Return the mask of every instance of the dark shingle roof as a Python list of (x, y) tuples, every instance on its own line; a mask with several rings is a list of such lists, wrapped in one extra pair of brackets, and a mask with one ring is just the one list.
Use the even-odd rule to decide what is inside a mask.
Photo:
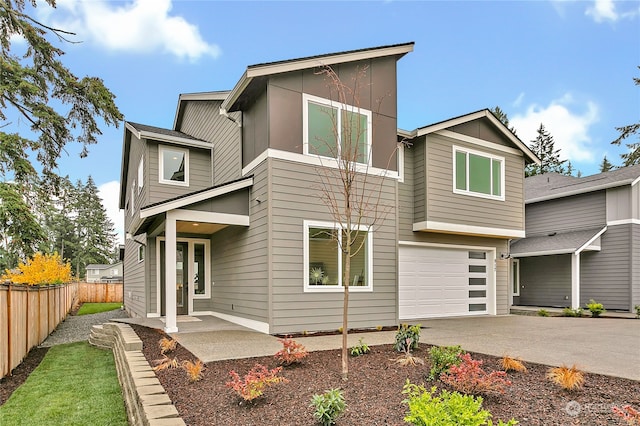
[(128, 121), (127, 123), (137, 130), (139, 131), (143, 131), (155, 133), (167, 136), (193, 140), (198, 142), (200, 139), (195, 138), (185, 133), (173, 130), (146, 125), (138, 123)]
[(515, 257), (544, 253), (573, 253), (585, 244), (599, 232), (604, 228), (602, 227), (562, 233), (553, 233), (549, 235), (529, 237), (517, 241), (512, 244), (510, 250), (512, 256)]
[(589, 176), (581, 177), (566, 176), (555, 173), (551, 173), (529, 177), (525, 179), (525, 200), (527, 203), (562, 197), (581, 193), (585, 193), (601, 189), (629, 184), (640, 177), (640, 165), (635, 165)]

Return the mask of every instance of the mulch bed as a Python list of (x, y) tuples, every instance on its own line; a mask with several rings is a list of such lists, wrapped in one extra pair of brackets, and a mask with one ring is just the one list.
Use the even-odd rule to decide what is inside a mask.
[(36, 347), (30, 351), (22, 362), (13, 370), (11, 375), (6, 376), (0, 380), (0, 405), (3, 405), (17, 388), (24, 383), (33, 370), (38, 366), (46, 354), (49, 348), (43, 347), (44, 348)]
[[(439, 381), (425, 382), (430, 366), (403, 367), (392, 361), (398, 356), (391, 345), (373, 346), (370, 354), (349, 359), (349, 380), (345, 382), (341, 379), (340, 350), (313, 352), (298, 366), (285, 367), (281, 375), (290, 381), (267, 389), (262, 397), (251, 403), (244, 402), (224, 385), (230, 379), (229, 371), (235, 370), (242, 376), (258, 362), (272, 369), (278, 365), (273, 357), (265, 357), (208, 363), (202, 380), (192, 383), (182, 369), (167, 369), (156, 373), (187, 425), (315, 425), (310, 404), (312, 395), (334, 387), (343, 389), (348, 408), (338, 420), (338, 425), (402, 425), (407, 408), (403, 403), (402, 387), (407, 379), (414, 383), (448, 388)], [(544, 378), (549, 366), (527, 363), (528, 373), (509, 373), (508, 377), (513, 383), (502, 396), (486, 396), (482, 407), (492, 412), (494, 421), (515, 418), (522, 425), (620, 425), (624, 424), (612, 411), (612, 407), (629, 404), (640, 409), (640, 382), (594, 374), (585, 374), (586, 383), (581, 391), (564, 391)], [(138, 326), (132, 326), (143, 341), (143, 352), (150, 362), (162, 358), (157, 342), (166, 335), (161, 331)], [(497, 369), (498, 358), (472, 352), (472, 358), (483, 360), (485, 369)], [(197, 358), (179, 345), (169, 356), (183, 361)], [(429, 345), (420, 345), (413, 355), (428, 359)]]

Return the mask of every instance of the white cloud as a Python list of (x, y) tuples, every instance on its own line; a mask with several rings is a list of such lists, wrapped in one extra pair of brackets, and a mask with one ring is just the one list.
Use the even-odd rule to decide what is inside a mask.
[(609, 21), (614, 22), (618, 20), (619, 16), (615, 9), (617, 8), (612, 0), (595, 0), (593, 7), (588, 7), (585, 13), (593, 18), (595, 22), (601, 23), (599, 22)]
[(120, 183), (117, 181), (111, 181), (103, 184), (98, 187), (99, 195), (106, 210), (108, 216), (115, 225), (115, 229), (119, 243), (124, 243), (124, 211), (119, 209), (119, 199)]
[(171, 0), (135, 0), (119, 5), (103, 0), (58, 0), (58, 10), (64, 10), (67, 15), (64, 19), (55, 14), (60, 22), (56, 22), (55, 26), (75, 32), (81, 40), (95, 43), (109, 50), (142, 53), (163, 52), (194, 61), (204, 56), (218, 57), (221, 51), (217, 45), (208, 43), (203, 39), (198, 27), (186, 21), (183, 17), (170, 15), (172, 4)]
[(512, 106), (515, 107), (519, 107), (521, 104), (524, 98), (525, 94), (524, 92), (521, 92), (516, 99), (512, 102)]
[(590, 101), (586, 103), (584, 111), (581, 113), (571, 109), (576, 108), (576, 103), (570, 94), (566, 94), (562, 98), (552, 101), (545, 107), (534, 104), (530, 105), (523, 114), (516, 114), (510, 117), (510, 124), (514, 126), (520, 139), (527, 144), (537, 136), (537, 131), (541, 122), (554, 138), (555, 148), (561, 150), (560, 154), (563, 159), (569, 159), (573, 162), (577, 161), (588, 162), (594, 162), (594, 153), (591, 145), (592, 141), (589, 132), (591, 126), (599, 120), (599, 113), (597, 105)]

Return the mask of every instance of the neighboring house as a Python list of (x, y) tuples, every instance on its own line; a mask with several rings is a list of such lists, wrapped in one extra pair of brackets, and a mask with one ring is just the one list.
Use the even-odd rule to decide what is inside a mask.
[(603, 304), (607, 310), (632, 311), (635, 304), (640, 304), (640, 164), (581, 178), (552, 174), (533, 176), (525, 180), (527, 238), (514, 242), (510, 248), (514, 263), (512, 288), (514, 305), (583, 308), (591, 298)]
[[(351, 262), (349, 327), (371, 327), (397, 324), (399, 320), (458, 315), (505, 314), (509, 310), (508, 239), (524, 237), (523, 171), (526, 163), (538, 161), (531, 151), (486, 109), (409, 132), (397, 130), (396, 61), (413, 50), (413, 43), (408, 43), (249, 66), (232, 91), (181, 94), (171, 130), (127, 122), (124, 131), (120, 207), (125, 210), (125, 309), (133, 316), (166, 316), (166, 331), (178, 331), (176, 314), (211, 314), (266, 333), (338, 329), (342, 322), (341, 254), (328, 235), (337, 228), (320, 195), (318, 173), (335, 167), (335, 160), (318, 154), (317, 140), (327, 140), (327, 110), (339, 117), (356, 115), (366, 134), (361, 143), (365, 154), (358, 162), (358, 168), (381, 186), (381, 198), (393, 208), (374, 230), (363, 224), (363, 249)], [(333, 103), (330, 87), (317, 69), (329, 64), (348, 85), (359, 70), (367, 69), (359, 106)], [(396, 151), (400, 139), (405, 139), (407, 147)], [(321, 269), (324, 279), (309, 277)]]
[(123, 262), (119, 262), (111, 265), (103, 264), (90, 264), (86, 266), (86, 282), (91, 283), (123, 282)]

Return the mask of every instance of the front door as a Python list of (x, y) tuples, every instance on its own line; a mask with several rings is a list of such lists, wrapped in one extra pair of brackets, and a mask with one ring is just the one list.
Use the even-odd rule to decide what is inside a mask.
[[(189, 281), (188, 242), (177, 242), (176, 247), (176, 306), (178, 315), (188, 315), (189, 309), (188, 285)], [(165, 272), (165, 241), (160, 241), (160, 253), (161, 265), (160, 269), (161, 281), (161, 314), (165, 316)]]

